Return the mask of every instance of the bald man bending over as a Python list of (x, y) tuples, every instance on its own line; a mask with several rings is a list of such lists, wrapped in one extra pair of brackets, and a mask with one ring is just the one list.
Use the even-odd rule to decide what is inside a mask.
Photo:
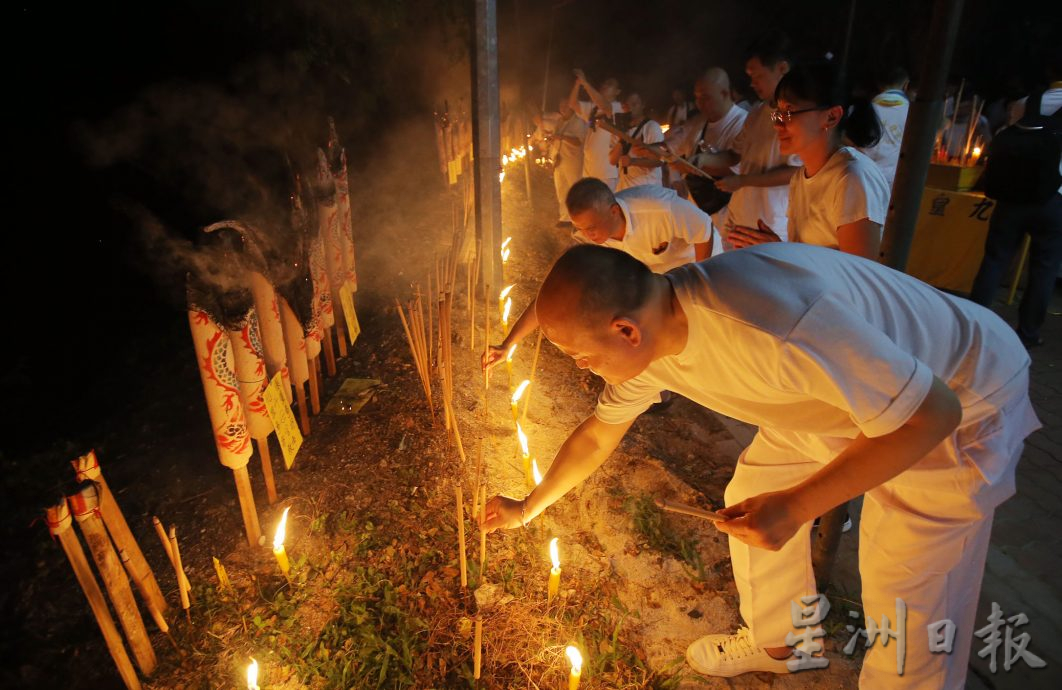
[[(661, 273), (681, 265), (702, 260), (721, 252), (721, 243), (709, 216), (671, 190), (657, 185), (642, 185), (628, 188), (614, 194), (606, 183), (596, 178), (584, 178), (571, 187), (565, 202), (576, 231), (573, 237), (577, 242), (601, 244), (627, 252), (647, 265), (651, 270)], [(525, 310), (501, 344), (489, 347), (482, 360), (484, 368), (489, 368), (501, 360), (512, 346), (534, 331), (538, 323), (533, 301)]]
[[(902, 675), (897, 673), (896, 645), (868, 649), (860, 680), (860, 688), (963, 688), (993, 511), (1015, 491), (1014, 472), (1026, 436), (1040, 426), (1028, 400), (1028, 356), (1013, 331), (992, 312), (868, 260), (810, 245), (775, 243), (729, 253), (659, 275), (626, 253), (592, 245), (572, 248), (558, 260), (541, 286), (536, 309), (544, 333), (559, 349), (606, 380), (595, 411), (562, 446), (540, 485), (522, 500), (498, 495), (486, 504), (484, 527), (491, 530), (525, 525), (586, 478), (609, 457), (635, 419), (667, 389), (760, 429), (741, 456), (725, 495), (727, 520), (716, 525), (728, 535), (744, 627), (734, 634), (713, 634), (691, 643), (685, 656), (699, 673), (729, 677), (754, 670), (781, 673), (824, 666), (825, 660), (794, 649), (794, 614), (815, 601), (816, 591), (810, 560), (810, 529), (813, 518), (864, 492), (859, 555), (866, 618), (897, 620), (898, 598), (906, 607), (906, 653)], [(930, 654), (926, 625), (947, 619), (958, 627), (952, 654)]]

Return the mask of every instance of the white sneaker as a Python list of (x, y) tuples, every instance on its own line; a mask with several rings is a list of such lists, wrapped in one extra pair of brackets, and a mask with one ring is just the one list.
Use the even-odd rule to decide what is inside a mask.
[(785, 674), (790, 673), (786, 659), (779, 660), (773, 658), (763, 649), (754, 647), (749, 629), (743, 625), (736, 634), (716, 634), (703, 637), (694, 642), (687, 648), (686, 659), (690, 666), (700, 674), (709, 676), (732, 677), (745, 673), (758, 671)]

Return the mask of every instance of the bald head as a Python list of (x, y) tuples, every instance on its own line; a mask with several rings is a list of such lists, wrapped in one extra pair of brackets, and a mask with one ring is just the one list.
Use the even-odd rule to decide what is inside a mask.
[(586, 177), (573, 184), (568, 193), (565, 201), (569, 214), (578, 214), (591, 209), (600, 210), (605, 210), (616, 203), (615, 196), (607, 184), (598, 178)]
[(705, 71), (695, 83), (694, 90), (695, 101), (698, 108), (707, 118), (709, 122), (715, 122), (723, 118), (729, 111), (733, 104), (730, 88), (730, 81), (726, 71), (718, 67), (711, 67)]
[(555, 342), (553, 335), (557, 333), (604, 333), (612, 319), (633, 315), (644, 306), (650, 293), (653, 274), (645, 265), (625, 252), (615, 249), (593, 245), (578, 245), (565, 252), (555, 263), (541, 286), (536, 304), (538, 318), (547, 336)]

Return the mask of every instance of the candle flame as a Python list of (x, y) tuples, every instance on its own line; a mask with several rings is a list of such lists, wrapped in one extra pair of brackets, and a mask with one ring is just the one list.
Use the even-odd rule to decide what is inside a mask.
[(565, 651), (566, 654), (572, 666), (572, 672), (577, 675), (581, 673), (581, 669), (583, 661), (582, 656), (577, 647), (573, 646), (568, 646)]
[(503, 154), (502, 159), (502, 163), (503, 165), (507, 165), (509, 161), (509, 159), (507, 155)]
[(553, 568), (558, 569), (560, 568), (560, 562), (558, 544), (558, 538), (551, 539), (549, 545), (550, 556)]
[(515, 286), (515, 284), (512, 284), (502, 289), (502, 290), (499, 294), (499, 301), (505, 300), (509, 295), (512, 290)]
[(543, 478), (541, 473), (537, 464), (537, 459), (532, 459), (532, 473), (535, 485), (541, 484)]
[(508, 246), (512, 241), (512, 237), (510, 236), (505, 238), (501, 246), (503, 250), (507, 248)]
[(513, 394), (511, 399), (511, 403), (514, 404), (518, 403), (523, 394), (531, 383), (529, 379), (524, 379), (518, 386)]
[(663, 124), (659, 126), (663, 134), (669, 131), (670, 127), (671, 126), (667, 124)]
[(500, 253), (503, 264), (507, 263), (511, 253), (511, 250), (507, 248), (502, 249)]
[(499, 173), (499, 183), (503, 182), (505, 174), (503, 170), (502, 172)]
[(284, 511), (276, 530), (273, 542), (273, 548), (278, 549), (283, 548), (284, 545), (286, 521), (290, 507), (289, 505)]
[(510, 298), (506, 298), (503, 310), (502, 318), (503, 322), (507, 323), (510, 315), (512, 304), (511, 296)]
[(974, 146), (972, 152), (975, 157), (980, 155), (981, 153), (981, 147), (979, 146)]
[[(511, 363), (513, 356), (518, 344), (514, 343), (509, 349), (506, 356), (506, 361)], [(506, 319), (508, 315), (508, 310), (506, 310)]]
[(253, 658), (251, 658), (251, 662), (247, 669), (247, 684), (248, 690), (258, 690), (257, 678), (258, 674), (258, 662)]
[(517, 432), (522, 451), (522, 452), (525, 457), (529, 455), (528, 440), (526, 435), (523, 431), (519, 423), (517, 421)]

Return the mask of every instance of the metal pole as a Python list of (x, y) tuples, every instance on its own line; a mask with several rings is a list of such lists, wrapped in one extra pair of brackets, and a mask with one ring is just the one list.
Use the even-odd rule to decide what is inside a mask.
[(474, 103), (473, 138), (474, 172), (477, 234), (480, 239), (482, 251), (487, 260), (482, 262), (484, 292), (488, 297), (493, 294), (495, 276), (501, 276), (501, 264), (499, 250), (501, 241), (500, 138), (500, 115), (496, 0), (475, 0), (475, 44), (473, 53)]
[(882, 243), (885, 264), (898, 270), (905, 270), (913, 238), (922, 196), (928, 172), (934, 141), (943, 116), (946, 81), (956, 42), (964, 0), (936, 0), (926, 44), (937, 49), (927, 50), (919, 74), (917, 98), (911, 105), (906, 125)]

